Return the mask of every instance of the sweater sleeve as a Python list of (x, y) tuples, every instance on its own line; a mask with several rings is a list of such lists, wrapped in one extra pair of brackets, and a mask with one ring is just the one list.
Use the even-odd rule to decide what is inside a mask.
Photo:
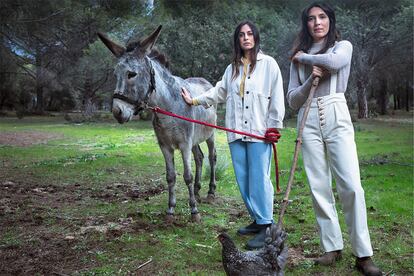
[(337, 71), (351, 62), (353, 48), (351, 42), (344, 40), (337, 43), (334, 47), (332, 51), (328, 53), (314, 55), (305, 53), (299, 56), (298, 61), (301, 63), (312, 65), (321, 66), (325, 68), (331, 72), (335, 72)]
[(312, 75), (309, 76), (306, 81), (302, 85), (299, 80), (298, 66), (292, 62), (290, 66), (290, 78), (288, 87), (288, 91), (286, 96), (290, 107), (296, 110), (300, 108), (306, 101), (309, 94), (310, 89), (312, 85)]
[(204, 93), (198, 96), (193, 98), (193, 104), (199, 105), (203, 105), (205, 108), (209, 108), (209, 107), (218, 103), (223, 103), (226, 101), (227, 95), (227, 83), (228, 73), (229, 67), (228, 67), (225, 72), (222, 78), (219, 82), (217, 82), (215, 86), (208, 90)]
[(283, 128), (283, 121), (285, 113), (284, 95), (283, 86), (283, 81), (279, 66), (277, 65), (276, 61), (272, 60), (273, 74), (272, 79), (271, 92), (268, 115), (266, 124), (268, 128)]

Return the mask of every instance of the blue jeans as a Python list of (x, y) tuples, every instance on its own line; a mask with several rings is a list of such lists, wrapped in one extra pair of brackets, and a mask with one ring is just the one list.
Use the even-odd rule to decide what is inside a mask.
[(273, 222), (273, 202), (274, 190), (270, 179), (271, 157), (272, 153), (271, 148), (271, 144), (259, 142), (243, 142), (240, 140), (236, 140), (236, 141), (229, 143), (233, 166), (240, 191), (243, 200), (252, 219), (256, 221), (257, 224), (269, 224)]

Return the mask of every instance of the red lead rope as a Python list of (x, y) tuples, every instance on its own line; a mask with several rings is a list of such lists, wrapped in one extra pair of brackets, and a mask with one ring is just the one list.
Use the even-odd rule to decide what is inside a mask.
[(263, 136), (259, 136), (254, 134), (249, 133), (231, 129), (201, 121), (196, 120), (186, 117), (178, 115), (162, 109), (158, 107), (150, 107), (150, 109), (154, 112), (166, 115), (190, 122), (199, 124), (218, 129), (234, 133), (251, 137), (271, 143), (273, 148), (275, 165), (275, 173), (277, 190), (278, 194), (280, 192), (279, 177), (279, 169), (277, 155), (276, 143), (270, 140)]

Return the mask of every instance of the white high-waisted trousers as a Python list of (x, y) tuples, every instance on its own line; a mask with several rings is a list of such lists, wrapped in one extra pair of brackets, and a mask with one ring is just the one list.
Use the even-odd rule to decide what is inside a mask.
[[(303, 134), (302, 154), (306, 173), (310, 185), (314, 209), (319, 229), (321, 244), (325, 252), (343, 249), (343, 240), (337, 214), (332, 187), (332, 173), (336, 182), (336, 187), (343, 210), (354, 255), (358, 257), (372, 256), (373, 254), (367, 223), (367, 218), (364, 191), (361, 186), (359, 166), (353, 128), (344, 93), (336, 93), (330, 95), (313, 99)], [(304, 108), (301, 108), (298, 115), (298, 127), (303, 115)]]

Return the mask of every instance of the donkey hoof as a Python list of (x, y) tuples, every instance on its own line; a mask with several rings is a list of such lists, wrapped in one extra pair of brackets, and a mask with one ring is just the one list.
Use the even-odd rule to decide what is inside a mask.
[(210, 203), (210, 204), (215, 202), (215, 195), (213, 194), (208, 194), (207, 197), (207, 202)]
[(192, 222), (196, 223), (200, 223), (201, 221), (201, 215), (198, 213), (193, 213), (195, 214), (191, 214), (191, 218)]
[(175, 222), (175, 216), (172, 214), (166, 214), (165, 219), (167, 223), (171, 223)]

